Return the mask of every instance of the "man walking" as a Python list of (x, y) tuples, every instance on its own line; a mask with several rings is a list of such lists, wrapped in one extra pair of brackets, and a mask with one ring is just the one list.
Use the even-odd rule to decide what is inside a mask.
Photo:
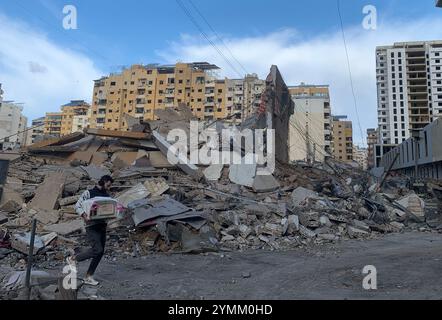
[(93, 278), (93, 276), (103, 256), (105, 247), (106, 237), (106, 232), (107, 224), (105, 220), (90, 220), (90, 216), (85, 213), (83, 207), (84, 201), (98, 197), (105, 197), (110, 198), (108, 192), (113, 182), (113, 178), (107, 175), (101, 178), (97, 186), (90, 190), (85, 191), (77, 202), (75, 207), (77, 213), (85, 220), (86, 226), (86, 233), (91, 246), (89, 249), (83, 251), (76, 255), (67, 258), (67, 263), (72, 266), (75, 266), (77, 262), (79, 262), (91, 259), (90, 265), (86, 274), (84, 281), (85, 284), (96, 286), (100, 283)]

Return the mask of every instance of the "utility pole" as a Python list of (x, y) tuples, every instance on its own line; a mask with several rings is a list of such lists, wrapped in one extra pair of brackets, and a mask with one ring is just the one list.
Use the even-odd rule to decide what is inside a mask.
[(306, 128), (306, 144), (307, 160), (308, 164), (311, 164), (311, 149), (310, 142), (309, 131), (309, 127), (307, 123)]
[(314, 143), (313, 148), (313, 164), (315, 164), (315, 159), (316, 161), (315, 157), (316, 159), (316, 143)]

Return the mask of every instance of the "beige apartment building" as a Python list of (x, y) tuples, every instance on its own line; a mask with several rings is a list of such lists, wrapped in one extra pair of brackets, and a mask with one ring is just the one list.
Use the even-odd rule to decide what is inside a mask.
[(289, 91), (295, 106), (294, 114), (291, 116), (289, 130), (289, 151), (290, 161), (305, 161), (309, 162), (316, 161), (322, 162), (328, 157), (332, 155), (332, 124), (329, 87), (324, 85), (307, 85), (301, 82), (301, 85), (289, 87)]
[(47, 112), (44, 121), (44, 128), (43, 132), (45, 136), (46, 135), (56, 137), (61, 137), (62, 120), (63, 114), (60, 112), (49, 112), (48, 114)]
[(333, 116), (333, 125), (332, 123), (333, 131), (333, 154), (335, 159), (344, 162), (353, 162), (353, 137), (352, 122), (347, 120), (347, 116)]
[(154, 120), (155, 110), (184, 104), (188, 106), (199, 120), (211, 121), (217, 119), (235, 118), (242, 119), (244, 106), (255, 106), (260, 98), (260, 89), (264, 90), (265, 84), (255, 74), (240, 80), (222, 79), (217, 79), (216, 71), (220, 69), (215, 65), (204, 62), (196, 62), (194, 63), (179, 63), (167, 66), (155, 65), (135, 65), (125, 69), (120, 73), (115, 73), (95, 81), (92, 103), (92, 112), (90, 122), (90, 126), (94, 128), (102, 128), (112, 130), (127, 130), (124, 114), (147, 120)]
[(87, 126), (88, 122), (88, 118), (90, 109), (90, 105), (83, 100), (72, 100), (70, 103), (66, 104), (61, 107), (61, 112), (62, 116), (61, 125), (60, 135), (63, 136), (83, 130)]

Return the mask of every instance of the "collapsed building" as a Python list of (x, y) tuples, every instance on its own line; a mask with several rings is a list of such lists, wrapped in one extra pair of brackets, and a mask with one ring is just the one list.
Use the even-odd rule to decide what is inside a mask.
[[(109, 221), (108, 243), (105, 259), (120, 259), (143, 256), (156, 252), (198, 253), (252, 250), (286, 250), (348, 239), (368, 239), (388, 233), (413, 229), (421, 231), (437, 231), (442, 225), (439, 215), (441, 209), (440, 186), (430, 182), (421, 190), (410, 190), (407, 178), (401, 175), (383, 176), (377, 180), (364, 171), (330, 159), (321, 164), (289, 163), (287, 148), (289, 119), (293, 111), (293, 103), (279, 70), (274, 65), (267, 79), (261, 106), (243, 125), (242, 130), (267, 131), (264, 151), (244, 143), (242, 137), (229, 139), (227, 145), (213, 143), (222, 140), (223, 130), (229, 131), (229, 127), (219, 122), (192, 126), (193, 114), (185, 105), (156, 111), (157, 120), (146, 122), (126, 115), (129, 131), (115, 131), (100, 129), (87, 129), (83, 132), (39, 142), (16, 154), (3, 154), (2, 159), (8, 158), (0, 171), (4, 177), (0, 207), (0, 264), (3, 281), (0, 290), (5, 297), (11, 297), (23, 284), (16, 272), (25, 269), (29, 251), (31, 225), (36, 220), (36, 235), (34, 247), (34, 265), (39, 269), (59, 267), (64, 264), (64, 258), (72, 249), (85, 241), (83, 220), (75, 213), (74, 205), (83, 191), (93, 186), (104, 175), (111, 174), (115, 181), (111, 191), (115, 199), (126, 208), (126, 219)], [(171, 131), (178, 129), (190, 135), (194, 130), (199, 137), (204, 129), (208, 129), (214, 139), (197, 139), (196, 150), (205, 153), (209, 144), (215, 150), (238, 154), (241, 163), (199, 165), (191, 162), (188, 149), (174, 148), (176, 140), (170, 138)], [(273, 172), (264, 172), (271, 161), (269, 145), (274, 134), (275, 166)], [(261, 161), (242, 161), (261, 150)]]

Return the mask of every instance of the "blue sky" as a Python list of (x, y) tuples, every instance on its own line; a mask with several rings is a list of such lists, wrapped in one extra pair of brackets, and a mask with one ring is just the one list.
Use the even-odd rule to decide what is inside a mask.
[[(196, 28), (174, 0), (153, 1), (143, 0), (108, 1), (100, 0), (0, 0), (0, 30), (6, 30), (8, 35), (0, 35), (0, 81), (4, 84), (5, 98), (26, 103), (25, 113), (31, 118), (43, 115), (45, 111), (53, 111), (68, 100), (82, 98), (90, 100), (93, 78), (118, 70), (119, 66), (137, 63), (173, 63), (177, 61), (208, 60), (223, 67), (222, 75), (237, 76), (199, 34)], [(345, 61), (345, 55), (335, 0), (253, 0), (226, 0), (220, 1), (192, 0), (248, 72), (255, 72), (263, 78), (272, 64), (278, 64), (288, 84), (297, 84), (302, 81), (311, 83), (330, 84), (334, 113), (348, 114), (351, 120), (356, 120)], [(341, 0), (342, 15), (346, 34), (363, 130), (376, 125), (376, 90), (373, 64), (375, 47), (397, 41), (442, 39), (442, 9), (435, 8), (435, 0)], [(78, 11), (78, 30), (66, 30), (62, 29), (63, 7), (67, 4), (75, 5)], [(375, 5), (378, 15), (378, 28), (374, 31), (363, 30), (361, 23), (364, 17), (361, 9), (366, 5)], [(233, 60), (197, 13), (192, 11), (198, 22), (231, 60)], [(41, 66), (30, 72), (29, 64)], [(43, 81), (51, 81), (53, 85), (42, 85)], [(183, 0), (191, 10), (190, 4)], [(362, 140), (359, 134), (356, 140)]]

